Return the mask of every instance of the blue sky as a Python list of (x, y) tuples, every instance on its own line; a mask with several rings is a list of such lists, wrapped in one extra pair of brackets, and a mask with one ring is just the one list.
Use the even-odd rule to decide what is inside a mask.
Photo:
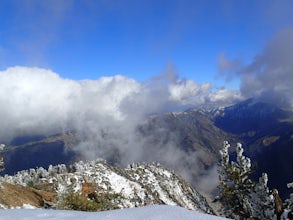
[(227, 83), (223, 77), (215, 77), (219, 75), (218, 64), (219, 57), (224, 54), (229, 59), (235, 59), (245, 63), (251, 62), (273, 36), (280, 30), (293, 26), (293, 2), (289, 0), (258, 0), (254, 1), (246, 0), (215, 0), (133, 0), (52, 0), (48, 1), (28, 0), (2, 0), (0, 4), (0, 70), (13, 66), (35, 66), (43, 68), (49, 68), (63, 77), (77, 80), (84, 79), (96, 79), (102, 76), (109, 76), (120, 74), (140, 81), (144, 81), (164, 72), (170, 67), (182, 78), (190, 79), (199, 83), (210, 82), (217, 87), (224, 86), (232, 88), (237, 87), (237, 78)]

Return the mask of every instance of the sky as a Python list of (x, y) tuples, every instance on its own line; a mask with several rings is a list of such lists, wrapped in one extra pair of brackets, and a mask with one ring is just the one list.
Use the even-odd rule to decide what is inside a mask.
[[(293, 109), (293, 0), (287, 0), (121, 0), (0, 0), (0, 143), (8, 144), (15, 138), (23, 136), (43, 135), (47, 136), (72, 131), (77, 132), (80, 142), (75, 150), (88, 159), (120, 157), (120, 164), (125, 165), (133, 162), (158, 161), (168, 167), (177, 167), (181, 174), (188, 173), (200, 175), (196, 158), (206, 156), (201, 152), (185, 152), (178, 144), (178, 135), (159, 128), (146, 138), (138, 132), (138, 128), (146, 123), (146, 118), (151, 115), (160, 113), (205, 107), (212, 108), (228, 106), (245, 99), (252, 98), (274, 103), (283, 108)], [(185, 160), (191, 163), (186, 170)], [(153, 140), (159, 140), (155, 145)]]
[(75, 80), (92, 79), (98, 79), (103, 76), (113, 76), (119, 74), (143, 82), (147, 81), (171, 69), (179, 78), (193, 80), (200, 84), (209, 82), (216, 88), (224, 87), (234, 89), (238, 89), (241, 83), (240, 77), (227, 77), (221, 74), (223, 59), (236, 60), (247, 65), (254, 60), (272, 38), (280, 31), (293, 26), (293, 4), (291, 0), (267, 0), (245, 1), (222, 0), (218, 1), (208, 0), (150, 0), (146, 1), (126, 0), (68, 0), (64, 1), (54, 0), (45, 1), (31, 0), (2, 0), (0, 4), (0, 71), (13, 66), (39, 67), (52, 70), (63, 77)]

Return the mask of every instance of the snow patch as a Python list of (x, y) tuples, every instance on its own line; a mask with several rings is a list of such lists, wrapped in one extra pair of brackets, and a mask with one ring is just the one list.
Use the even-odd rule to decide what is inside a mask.
[(0, 210), (0, 220), (9, 220), (13, 219), (26, 220), (36, 219), (41, 220), (78, 220), (82, 219), (91, 220), (143, 220), (176, 220), (180, 219), (189, 220), (225, 220), (226, 218), (201, 213), (197, 211), (193, 211), (185, 209), (180, 207), (174, 206), (169, 206), (156, 205), (152, 206), (148, 206), (139, 208), (134, 208), (119, 210), (96, 212), (67, 211), (59, 210), (37, 209), (20, 209)]

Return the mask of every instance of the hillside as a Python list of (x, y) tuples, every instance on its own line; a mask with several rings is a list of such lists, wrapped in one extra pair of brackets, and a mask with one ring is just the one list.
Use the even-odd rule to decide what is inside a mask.
[(61, 164), (69, 164), (77, 160), (79, 156), (78, 152), (73, 151), (72, 147), (77, 143), (77, 138), (74, 134), (69, 132), (69, 133), (55, 135), (46, 137), (47, 136), (28, 136), (15, 138), (4, 150), (2, 153), (4, 157), (5, 165), (5, 169), (3, 174), (7, 174), (12, 175), (19, 171), (39, 167), (47, 167), (52, 164), (54, 165)]

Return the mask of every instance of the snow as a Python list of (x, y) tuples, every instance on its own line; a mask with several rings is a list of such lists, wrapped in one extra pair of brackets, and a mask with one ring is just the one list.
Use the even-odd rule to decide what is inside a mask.
[(14, 209), (0, 210), (0, 220), (9, 220), (13, 219), (24, 220), (29, 220), (33, 219), (42, 220), (81, 220), (79, 219), (88, 220), (153, 220), (176, 220), (180, 219), (189, 220), (223, 220), (227, 218), (224, 218), (201, 213), (197, 211), (193, 211), (189, 210), (176, 206), (156, 205), (138, 208), (134, 208), (117, 210), (98, 212), (92, 212), (70, 211), (59, 210), (39, 209)]
[[(143, 191), (140, 185), (127, 179), (124, 177), (117, 174), (113, 172), (108, 172), (107, 176), (112, 188), (114, 189), (116, 193), (121, 193), (127, 197), (135, 196), (133, 194), (133, 188), (136, 188), (137, 190), (137, 191), (141, 192)], [(140, 193), (142, 199), (145, 195), (144, 193)]]
[(176, 203), (172, 201), (164, 190), (163, 191), (159, 183), (156, 179), (156, 176), (152, 172), (147, 169), (145, 169), (145, 175), (147, 176), (149, 183), (151, 183), (152, 186), (154, 190), (155, 191), (157, 192), (161, 200), (166, 204), (172, 205), (176, 205)]

